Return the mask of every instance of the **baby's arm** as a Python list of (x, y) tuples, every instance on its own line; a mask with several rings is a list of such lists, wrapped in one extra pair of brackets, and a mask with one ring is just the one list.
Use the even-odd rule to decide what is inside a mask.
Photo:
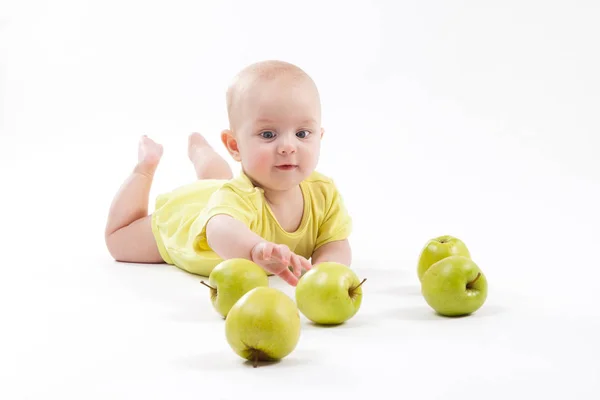
[(325, 244), (317, 249), (312, 255), (311, 260), (312, 265), (316, 265), (323, 262), (335, 262), (350, 266), (352, 258), (352, 254), (350, 245), (348, 239), (345, 239), (340, 241), (333, 241)]
[[(206, 227), (206, 238), (211, 249), (223, 259), (242, 258), (250, 260), (258, 264), (267, 271), (277, 275), (293, 286), (297, 284), (302, 268), (310, 269), (311, 265), (306, 259), (291, 252), (287, 246), (268, 242), (260, 236), (253, 232), (242, 222), (228, 215), (220, 214), (211, 218)], [(295, 275), (288, 269), (291, 264)]]
[(264, 241), (264, 239), (250, 230), (244, 223), (228, 215), (221, 214), (215, 216), (210, 219), (206, 227), (206, 235), (207, 241), (212, 250), (219, 255), (222, 259), (241, 258), (252, 260), (252, 249), (259, 243)]

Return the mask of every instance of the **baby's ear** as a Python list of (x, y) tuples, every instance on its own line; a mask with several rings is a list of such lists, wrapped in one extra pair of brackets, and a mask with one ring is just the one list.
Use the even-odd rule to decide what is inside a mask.
[(229, 153), (235, 161), (241, 161), (238, 145), (237, 141), (232, 131), (230, 130), (223, 130), (221, 134), (221, 140), (224, 145)]
[(323, 128), (321, 128), (321, 139), (322, 139), (325, 132), (325, 129)]

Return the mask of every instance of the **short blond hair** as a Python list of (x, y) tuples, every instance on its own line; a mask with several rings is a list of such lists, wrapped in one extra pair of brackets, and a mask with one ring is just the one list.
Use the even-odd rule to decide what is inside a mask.
[(291, 63), (279, 60), (266, 60), (251, 64), (241, 70), (234, 78), (228, 87), (226, 94), (227, 113), (229, 121), (230, 127), (234, 126), (235, 111), (242, 95), (257, 84), (270, 81), (281, 78), (290, 79), (297, 82), (306, 82), (312, 85), (318, 96), (318, 90), (314, 81), (303, 69)]

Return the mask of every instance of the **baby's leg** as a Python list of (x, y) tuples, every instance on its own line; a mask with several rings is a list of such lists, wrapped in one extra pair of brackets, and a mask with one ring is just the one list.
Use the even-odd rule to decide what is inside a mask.
[(151, 229), (151, 217), (148, 212), (149, 195), (154, 174), (163, 152), (162, 146), (156, 143), (144, 135), (140, 140), (138, 151), (138, 163), (131, 174), (122, 185), (113, 200), (110, 209), (105, 232), (105, 240), (110, 254), (116, 261), (142, 263), (163, 263)]
[(203, 136), (198, 133), (193, 133), (189, 136), (188, 143), (188, 155), (195, 168), (197, 179), (230, 179), (234, 176), (229, 165), (208, 143)]

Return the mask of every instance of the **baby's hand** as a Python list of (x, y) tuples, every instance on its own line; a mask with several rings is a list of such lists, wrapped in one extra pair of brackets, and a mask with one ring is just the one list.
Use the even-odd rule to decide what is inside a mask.
[[(283, 279), (292, 286), (296, 286), (303, 267), (308, 271), (311, 267), (310, 262), (303, 257), (291, 252), (287, 246), (268, 242), (260, 242), (253, 248), (251, 253), (252, 261), (263, 267), (267, 271), (276, 275)], [(293, 275), (288, 267), (292, 265)]]

